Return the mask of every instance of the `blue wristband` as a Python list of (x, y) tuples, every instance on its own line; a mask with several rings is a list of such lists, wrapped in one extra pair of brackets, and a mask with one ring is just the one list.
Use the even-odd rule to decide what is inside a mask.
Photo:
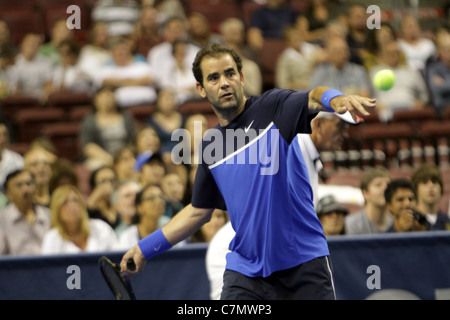
[(172, 246), (168, 241), (164, 235), (161, 229), (157, 230), (148, 236), (138, 242), (138, 246), (147, 260), (158, 254), (169, 250)]
[(338, 90), (334, 89), (329, 89), (324, 92), (321, 98), (321, 103), (325, 108), (331, 112), (335, 112), (335, 110), (330, 107), (330, 101), (334, 98), (340, 96), (341, 96), (345, 95)]

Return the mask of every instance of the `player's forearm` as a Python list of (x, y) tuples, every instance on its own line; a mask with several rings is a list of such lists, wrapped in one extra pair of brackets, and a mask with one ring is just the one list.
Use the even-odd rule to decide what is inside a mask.
[(178, 243), (191, 236), (195, 232), (202, 227), (202, 225), (210, 220), (213, 209), (200, 209), (196, 208), (189, 204), (183, 209), (174, 216), (169, 223), (162, 228), (163, 233), (171, 245), (174, 245)]
[(310, 90), (309, 95), (309, 100), (308, 107), (310, 112), (324, 111), (326, 110), (321, 101), (324, 92), (330, 89), (329, 87), (321, 86), (320, 86)]

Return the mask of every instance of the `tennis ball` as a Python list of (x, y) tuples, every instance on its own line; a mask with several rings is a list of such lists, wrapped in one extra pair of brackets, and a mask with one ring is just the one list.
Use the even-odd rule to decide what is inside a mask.
[(383, 91), (386, 91), (390, 89), (394, 86), (395, 82), (395, 76), (392, 70), (388, 69), (384, 69), (377, 72), (374, 77), (373, 80), (374, 86)]

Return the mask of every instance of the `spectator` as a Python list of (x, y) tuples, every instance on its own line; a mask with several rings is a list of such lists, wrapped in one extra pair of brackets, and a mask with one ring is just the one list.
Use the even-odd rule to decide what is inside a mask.
[(306, 41), (310, 43), (314, 43), (319, 45), (323, 45), (326, 35), (327, 31), (326, 30), (328, 22), (337, 18), (337, 13), (339, 9), (336, 4), (332, 1), (326, 0), (314, 0), (308, 1), (309, 5), (305, 14), (300, 16), (297, 21), (297, 24), (301, 33), (302, 38)]
[(377, 102), (378, 112), (382, 121), (389, 121), (396, 110), (407, 109), (421, 109), (425, 108), (428, 101), (428, 94), (425, 82), (422, 76), (419, 72), (401, 64), (402, 57), (400, 48), (397, 42), (390, 42), (389, 44), (385, 44), (382, 49), (381, 59), (381, 63), (371, 69), (370, 74), (371, 78), (375, 77), (376, 72), (382, 69), (391, 69), (394, 73), (396, 78), (394, 86), (390, 90), (384, 91), (374, 88), (374, 91)]
[(262, 86), (263, 84), (261, 71), (258, 65), (255, 61), (257, 59), (257, 55), (245, 42), (245, 26), (242, 20), (235, 18), (228, 18), (220, 24), (220, 34), (227, 45), (235, 49), (235, 51), (241, 54), (242, 62), (242, 72), (244, 76), (245, 83), (244, 84), (244, 92), (246, 96), (260, 95), (262, 92)]
[(73, 30), (68, 28), (65, 19), (60, 19), (55, 22), (51, 28), (50, 41), (41, 45), (38, 50), (38, 54), (50, 60), (54, 67), (60, 64), (60, 57), (59, 46), (63, 40), (68, 40), (73, 39)]
[(113, 229), (118, 237), (127, 227), (131, 225), (136, 213), (135, 199), (138, 192), (140, 192), (141, 188), (140, 184), (134, 180), (128, 180), (119, 183), (115, 185), (114, 189), (111, 195), (111, 203), (117, 212), (120, 218), (120, 223)]
[(348, 209), (347, 209), (335, 199), (332, 195), (322, 197), (318, 202), (316, 210), (318, 217), (322, 224), (325, 236), (341, 235), (346, 234), (344, 221), (348, 213)]
[(410, 180), (401, 178), (392, 180), (388, 185), (385, 191), (385, 197), (386, 205), (389, 211), (393, 216), (393, 224), (386, 232), (398, 232), (421, 231), (427, 230), (429, 226), (425, 216), (416, 210), (417, 202), (417, 195), (414, 186)]
[(140, 19), (136, 24), (135, 29), (133, 36), (136, 42), (136, 52), (146, 57), (152, 47), (162, 42), (162, 38), (160, 32), (160, 26), (161, 22), (159, 17), (159, 13), (158, 9), (152, 6), (148, 5), (141, 8)]
[(74, 165), (70, 160), (62, 158), (59, 158), (51, 165), (52, 175), (49, 182), (49, 192), (51, 196), (53, 192), (57, 187), (64, 185), (72, 185), (77, 188), (79, 187), (79, 178), (76, 169)]
[(255, 9), (252, 14), (248, 31), (248, 36), (247, 38), (249, 45), (259, 52), (263, 48), (264, 40), (268, 38), (277, 38), (282, 39), (283, 35), (282, 34), (284, 27), (295, 24), (297, 20), (298, 13), (288, 5), (287, 5), (285, 0), (268, 0), (262, 7)]
[(392, 216), (387, 209), (384, 194), (384, 192), (388, 184), (391, 180), (390, 174), (385, 168), (374, 168), (364, 174), (361, 180), (361, 190), (365, 201), (363, 209), (350, 215), (346, 216), (345, 222), (347, 234), (371, 234), (385, 232), (392, 226), (393, 221)]
[(87, 200), (87, 208), (90, 218), (103, 220), (110, 225), (113, 229), (120, 224), (120, 217), (117, 213), (111, 202), (111, 197), (114, 187), (117, 182), (117, 178), (115, 172), (111, 166), (103, 166), (93, 171), (89, 178), (89, 183), (90, 191)]
[(96, 2), (91, 14), (92, 20), (94, 23), (99, 22), (105, 22), (107, 25), (108, 35), (111, 37), (123, 36), (131, 34), (133, 32), (135, 23), (138, 21), (140, 12), (139, 3), (134, 0), (101, 0)]
[(207, 18), (202, 14), (198, 12), (192, 12), (188, 17), (188, 41), (193, 44), (199, 47), (203, 47), (209, 44), (218, 43), (222, 43), (221, 37), (216, 33), (211, 30), (210, 24)]
[(229, 219), (228, 216), (228, 212), (224, 210), (216, 209), (212, 212), (211, 220), (202, 226), (199, 230), (194, 233), (190, 239), (190, 243), (209, 243), (217, 232), (227, 223)]
[(166, 200), (166, 208), (165, 215), (171, 218), (179, 212), (185, 205), (183, 202), (185, 194), (185, 185), (179, 175), (175, 173), (168, 173), (163, 176), (160, 183), (161, 189)]
[(367, 21), (368, 15), (366, 12), (366, 7), (361, 4), (355, 4), (350, 6), (347, 16), (348, 32), (346, 37), (349, 49), (351, 53), (359, 57), (360, 61), (362, 60), (363, 53), (366, 49), (366, 43), (368, 35), (369, 30), (367, 27)]
[(139, 155), (146, 152), (150, 152), (155, 153), (161, 151), (161, 140), (155, 128), (151, 126), (147, 125), (140, 128), (137, 133), (135, 139), (135, 146), (136, 154)]
[(144, 152), (137, 157), (136, 163), (135, 170), (139, 172), (139, 181), (142, 187), (152, 184), (159, 185), (162, 179), (167, 172), (165, 164), (160, 154), (158, 153)]
[(187, 57), (189, 44), (185, 41), (177, 41), (172, 44), (172, 50), (170, 58), (169, 56), (170, 61), (167, 62), (159, 75), (159, 84), (160, 89), (170, 89), (175, 95), (176, 103), (181, 105), (190, 100), (199, 100), (200, 97), (196, 89), (196, 81), (191, 70), (192, 65), (188, 63)]
[(434, 164), (428, 163), (424, 163), (414, 171), (411, 178), (417, 193), (417, 210), (425, 215), (430, 226), (430, 230), (450, 230), (450, 217), (444, 212), (440, 208), (442, 196), (444, 191), (443, 178), (440, 169)]
[(82, 46), (80, 53), (78, 64), (81, 69), (84, 73), (89, 75), (92, 82), (95, 79), (100, 69), (104, 65), (112, 58), (110, 49), (108, 47), (108, 43), (109, 37), (107, 31), (107, 24), (102, 22), (93, 24), (89, 33), (89, 39), (88, 43)]
[[(181, 18), (175, 17), (170, 17), (165, 23), (162, 29), (163, 42), (151, 48), (147, 56), (148, 63), (157, 77), (171, 68), (171, 65), (177, 64), (172, 53), (173, 51), (173, 44), (177, 41), (186, 41), (188, 38), (187, 28), (185, 23)], [(196, 54), (200, 48), (190, 43), (186, 45), (185, 57), (183, 62), (183, 66), (192, 65)], [(158, 84), (161, 80), (157, 78)]]
[[(382, 52), (382, 48), (392, 42), (397, 40), (396, 33), (392, 26), (387, 23), (381, 23), (380, 28), (378, 29), (373, 29), (369, 30), (369, 31), (366, 43), (366, 47), (364, 50), (360, 51), (361, 53), (362, 62), (365, 68), (370, 71), (371, 68), (380, 63), (381, 56)], [(402, 53), (401, 64), (404, 64), (405, 57)]]
[(10, 29), (8, 25), (4, 20), (0, 20), (0, 50), (5, 46), (13, 46), (13, 42), (11, 38), (11, 34)]
[(134, 149), (131, 145), (127, 145), (115, 153), (113, 159), (113, 167), (116, 173), (118, 182), (122, 182), (130, 180), (137, 180), (137, 174), (134, 170), (135, 160), (136, 162)]
[(112, 65), (107, 64), (101, 68), (95, 81), (98, 88), (104, 86), (109, 86), (115, 89), (115, 98), (119, 107), (125, 107), (142, 104), (152, 104), (156, 99), (156, 91), (153, 85), (155, 85), (154, 79), (155, 75), (149, 65), (145, 62), (135, 60), (132, 53), (129, 41), (124, 38), (120, 38), (113, 41), (111, 48), (113, 61)]
[(77, 188), (71, 185), (65, 185), (57, 188), (53, 193), (50, 207), (51, 211), (51, 215), (52, 229), (46, 233), (42, 242), (41, 254), (53, 254), (106, 251), (115, 249), (117, 240), (113, 230), (108, 224), (103, 221), (96, 219), (90, 219), (86, 207), (83, 197)]
[(164, 215), (165, 209), (165, 201), (161, 189), (156, 185), (150, 184), (143, 188), (136, 196), (135, 202), (137, 213), (136, 218), (137, 221), (122, 232), (119, 238), (119, 248), (123, 249), (127, 248), (166, 224), (170, 219)]
[(371, 88), (368, 79), (368, 75), (365, 69), (359, 65), (349, 61), (350, 53), (347, 43), (342, 38), (337, 38), (328, 40), (326, 49), (329, 62), (315, 66), (310, 82), (310, 89), (320, 85), (336, 88), (345, 94), (355, 94), (367, 97), (370, 95)]
[(0, 98), (7, 97), (10, 93), (10, 76), (11, 68), (14, 64), (14, 61), (17, 53), (17, 49), (13, 42), (11, 38), (11, 33), (8, 24), (4, 20), (0, 20)]
[(151, 115), (147, 121), (147, 124), (155, 129), (160, 139), (161, 145), (160, 149), (163, 154), (170, 153), (177, 142), (171, 140), (172, 131), (184, 127), (185, 123), (184, 116), (179, 111), (180, 104), (177, 101), (175, 92), (170, 89), (166, 89), (159, 91), (156, 103), (156, 111)]
[(12, 172), (7, 175), (4, 186), (6, 195), (9, 200), (9, 204), (4, 208), (0, 210), (0, 254), (5, 255), (22, 255), (39, 254), (44, 235), (50, 228), (50, 210), (43, 206), (34, 203), (33, 198), (35, 186), (35, 182), (31, 173), (23, 168)]
[(115, 102), (114, 91), (110, 88), (105, 87), (99, 90), (95, 96), (93, 102), (93, 111), (83, 118), (80, 128), (80, 139), (82, 152), (86, 160), (85, 162), (87, 166), (91, 170), (103, 165), (113, 165), (113, 154), (133, 141), (135, 129), (135, 120), (131, 114), (118, 108)]
[[(323, 165), (320, 159), (320, 153), (327, 151), (337, 151), (341, 150), (343, 141), (348, 135), (348, 124), (344, 121), (332, 114), (325, 112), (320, 112), (311, 122), (311, 134), (297, 134), (297, 138), (300, 148), (301, 155), (297, 153), (297, 157), (302, 156), (306, 165), (311, 186), (313, 190), (313, 200), (314, 206), (317, 206), (318, 199), (319, 179), (319, 174), (323, 167)], [(299, 157), (298, 161), (302, 161)]]
[(450, 33), (442, 33), (436, 38), (439, 54), (439, 58), (435, 61), (431, 62), (427, 69), (427, 83), (431, 93), (433, 104), (438, 113), (442, 114), (445, 109), (450, 106)]
[(319, 49), (318, 47), (302, 40), (302, 36), (298, 29), (294, 27), (286, 27), (284, 31), (284, 38), (287, 46), (278, 59), (276, 67), (276, 77), (275, 82), (277, 87), (280, 88), (296, 90), (307, 90), (309, 87), (309, 80), (315, 67), (315, 58)]
[(18, 153), (9, 149), (8, 148), (10, 140), (9, 128), (6, 123), (0, 121), (0, 187), (0, 191), (4, 191), (4, 184), (6, 177), (9, 173), (23, 168), (24, 166), (24, 160), (22, 156)]
[(52, 174), (52, 169), (51, 165), (53, 164), (55, 160), (51, 154), (47, 151), (39, 147), (34, 147), (27, 151), (24, 156), (24, 168), (28, 170), (33, 176), (35, 185), (33, 199), (34, 202), (40, 205), (46, 206), (48, 207), (50, 203), (50, 198), (51, 198), (49, 185)]
[(81, 92), (90, 93), (91, 87), (91, 81), (88, 75), (84, 73), (78, 64), (78, 60), (80, 49), (78, 42), (71, 40), (62, 40), (58, 46), (60, 59), (60, 63), (54, 70), (52, 81), (52, 92)]
[(414, 70), (419, 71), (423, 73), (425, 69), (425, 64), (428, 58), (429, 58), (436, 54), (436, 47), (432, 41), (422, 36), (421, 32), (422, 32), (420, 25), (416, 18), (411, 15), (407, 15), (402, 19), (400, 27), (401, 35), (399, 40), (399, 44), (406, 57), (406, 61), (409, 67)]
[(47, 99), (51, 86), (52, 69), (53, 68), (50, 60), (39, 55), (37, 53), (42, 41), (41, 36), (30, 33), (25, 35), (21, 43), (21, 51), (16, 58), (15, 63), (11, 70), (11, 75), (10, 82), (12, 94), (21, 95), (28, 95), (36, 98), (44, 103)]

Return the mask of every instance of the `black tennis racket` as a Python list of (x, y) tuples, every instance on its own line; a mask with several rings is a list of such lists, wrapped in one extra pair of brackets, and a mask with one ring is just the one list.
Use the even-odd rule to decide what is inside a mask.
[[(98, 259), (100, 269), (103, 276), (113, 294), (117, 300), (136, 300), (136, 299), (127, 274), (120, 271), (120, 267), (105, 256), (103, 256)], [(127, 261), (127, 268), (132, 271), (136, 268), (134, 261), (131, 259)]]

